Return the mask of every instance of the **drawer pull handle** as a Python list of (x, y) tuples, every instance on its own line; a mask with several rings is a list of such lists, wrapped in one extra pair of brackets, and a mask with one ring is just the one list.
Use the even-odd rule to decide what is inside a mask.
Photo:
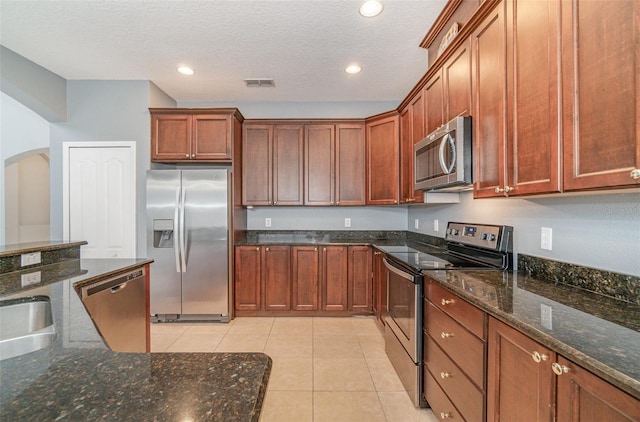
[(454, 300), (452, 299), (442, 299), (441, 302), (442, 306), (447, 306), (445, 305), (453, 304), (454, 302)]
[(453, 333), (451, 333), (441, 332), (441, 338), (445, 339), (448, 338), (453, 337)]
[(539, 363), (542, 361), (546, 361), (548, 358), (548, 356), (540, 353), (536, 351), (535, 350), (532, 354), (532, 360), (533, 358), (534, 362)]
[(631, 171), (630, 176), (633, 180), (637, 180), (640, 179), (640, 169), (635, 169)]
[(447, 419), (452, 417), (452, 414), (449, 412), (441, 412), (440, 415), (441, 419)]
[(560, 363), (555, 362), (551, 365), (554, 373), (559, 376), (564, 374), (570, 371), (570, 368), (567, 367), (559, 364)]
[(451, 377), (451, 374), (446, 372), (441, 372), (440, 375), (442, 379), (445, 379)]

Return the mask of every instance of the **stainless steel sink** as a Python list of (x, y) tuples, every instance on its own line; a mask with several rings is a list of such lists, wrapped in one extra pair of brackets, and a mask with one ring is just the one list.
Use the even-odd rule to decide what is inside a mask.
[(0, 360), (11, 358), (42, 349), (52, 344), (56, 337), (55, 325), (52, 316), (50, 300), (45, 296), (36, 296), (34, 297), (0, 301)]

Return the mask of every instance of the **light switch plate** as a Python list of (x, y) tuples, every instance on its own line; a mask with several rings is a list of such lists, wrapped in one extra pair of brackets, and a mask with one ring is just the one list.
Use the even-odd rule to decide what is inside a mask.
[(541, 230), (541, 243), (540, 248), (542, 249), (551, 251), (552, 249), (552, 228), (542, 227)]

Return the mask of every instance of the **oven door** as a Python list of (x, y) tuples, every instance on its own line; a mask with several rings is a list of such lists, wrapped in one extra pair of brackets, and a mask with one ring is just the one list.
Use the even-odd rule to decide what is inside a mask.
[(384, 263), (387, 269), (387, 311), (385, 318), (386, 325), (391, 330), (413, 362), (419, 364), (422, 358), (422, 300), (423, 278), (421, 274), (417, 274), (388, 258), (384, 258)]

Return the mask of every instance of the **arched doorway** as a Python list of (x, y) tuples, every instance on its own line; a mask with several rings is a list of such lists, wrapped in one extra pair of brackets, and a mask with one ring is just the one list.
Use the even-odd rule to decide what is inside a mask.
[(50, 179), (49, 148), (43, 148), (18, 154), (5, 160), (4, 172), (5, 216), (5, 243), (10, 244), (49, 240), (50, 236)]

